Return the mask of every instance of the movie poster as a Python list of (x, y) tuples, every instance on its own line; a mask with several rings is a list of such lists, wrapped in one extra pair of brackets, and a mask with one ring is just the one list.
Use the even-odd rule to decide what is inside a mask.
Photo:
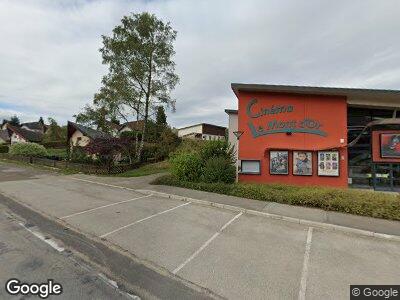
[(270, 174), (275, 174), (277, 175), (281, 174), (286, 175), (288, 174), (288, 151), (270, 151)]
[(311, 176), (312, 174), (312, 152), (304, 151), (293, 151), (293, 175), (307, 176)]
[(339, 152), (337, 151), (319, 151), (318, 154), (318, 175), (321, 176), (339, 176)]
[(381, 157), (384, 158), (400, 158), (400, 134), (392, 133), (382, 133), (380, 136), (380, 149)]

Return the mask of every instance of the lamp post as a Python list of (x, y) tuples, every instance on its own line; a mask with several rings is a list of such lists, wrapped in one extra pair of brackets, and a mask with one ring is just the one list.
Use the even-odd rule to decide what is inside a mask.
[(236, 145), (236, 178), (235, 180), (237, 184), (238, 180), (238, 172), (239, 164), (238, 166), (239, 161), (238, 156), (239, 158), (239, 140), (242, 135), (245, 132), (241, 131), (234, 131), (233, 133), (235, 136), (237, 140)]

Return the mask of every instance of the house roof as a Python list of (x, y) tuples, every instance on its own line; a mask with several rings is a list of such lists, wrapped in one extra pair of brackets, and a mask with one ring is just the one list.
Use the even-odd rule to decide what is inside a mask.
[(80, 131), (83, 134), (88, 137), (92, 139), (110, 137), (110, 135), (101, 131), (96, 130), (89, 127), (84, 126), (79, 124), (68, 121), (68, 140), (76, 130)]
[(258, 84), (254, 84), (232, 83), (231, 86), (232, 89), (235, 93), (237, 95), (239, 91), (276, 92), (303, 94), (326, 95), (349, 96), (360, 96), (365, 97), (378, 96), (388, 98), (392, 98), (396, 99), (400, 101), (400, 90), (378, 89), (345, 88), (329, 87), (305, 86), (279, 85)]
[(141, 120), (137, 121), (133, 121), (124, 123), (120, 126), (120, 130), (124, 128), (124, 127), (128, 127), (133, 130), (142, 130), (144, 125), (144, 120)]
[(0, 139), (1, 139), (6, 142), (9, 142), (10, 140), (10, 138), (9, 131), (6, 129), (2, 130), (0, 130)]
[(8, 124), (7, 129), (10, 131), (15, 133), (26, 140), (30, 142), (38, 142), (42, 141), (43, 137), (43, 133), (39, 131), (34, 131), (25, 129)]
[(40, 122), (28, 122), (24, 123), (21, 123), (20, 126), (25, 126), (32, 130), (43, 130), (45, 128), (44, 124), (43, 124)]
[(118, 124), (115, 123), (110, 121), (106, 121), (106, 123), (111, 129), (120, 130), (120, 129), (122, 125)]

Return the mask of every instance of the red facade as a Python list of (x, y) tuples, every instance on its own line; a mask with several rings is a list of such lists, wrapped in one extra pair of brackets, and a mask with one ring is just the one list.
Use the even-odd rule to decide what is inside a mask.
[[(244, 182), (275, 183), (281, 183), (301, 185), (315, 185), (341, 187), (347, 187), (347, 151), (346, 147), (347, 141), (347, 106), (346, 97), (340, 96), (324, 96), (262, 92), (239, 91), (237, 94), (239, 103), (238, 116), (238, 130), (244, 132), (239, 141), (239, 160), (259, 160), (261, 168), (260, 174), (239, 174), (239, 181)], [(339, 172), (338, 176), (318, 176), (318, 151), (338, 151), (338, 162)], [(312, 151), (312, 176), (293, 175), (293, 151)], [(282, 175), (275, 175), (270, 173), (270, 151), (285, 150), (289, 151), (288, 174)]]

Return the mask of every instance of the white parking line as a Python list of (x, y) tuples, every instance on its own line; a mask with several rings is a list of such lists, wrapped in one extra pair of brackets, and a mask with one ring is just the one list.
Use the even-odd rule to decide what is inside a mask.
[(81, 181), (94, 184), (106, 186), (116, 188), (123, 189), (131, 191), (136, 191), (136, 190), (131, 188), (115, 185), (108, 184), (94, 181), (83, 179), (73, 177), (69, 177), (69, 178), (74, 180)]
[(195, 252), (186, 260), (174, 270), (173, 271), (172, 273), (175, 274), (181, 270), (182, 268), (192, 260), (206, 248), (213, 240), (221, 234), (223, 230), (227, 228), (233, 221), (240, 217), (243, 213), (244, 212), (242, 212), (238, 214), (229, 221), (217, 232), (208, 240)]
[(63, 252), (65, 250), (64, 248), (59, 246), (55, 241), (50, 238), (46, 238), (43, 234), (37, 231), (35, 231), (27, 227), (22, 223), (19, 223), (19, 225), (32, 234), (36, 237), (43, 241), (59, 252)]
[(139, 220), (132, 223), (119, 228), (107, 233), (100, 236), (102, 238), (103, 238), (109, 235), (117, 232), (124, 229), (152, 218), (160, 215), (174, 210), (180, 207), (185, 206), (191, 203), (192, 202), (188, 202), (174, 207), (170, 209), (163, 211), (147, 217)]
[(299, 293), (298, 299), (301, 300), (305, 300), (306, 290), (307, 286), (308, 266), (311, 249), (312, 237), (313, 228), (309, 227), (307, 236), (306, 247), (304, 256), (303, 267), (301, 278), (300, 288)]
[(79, 215), (90, 212), (100, 209), (113, 206), (116, 205), (133, 201), (141, 199), (152, 196), (152, 194), (148, 195), (147, 195), (139, 197), (114, 203), (98, 207), (86, 210), (69, 215), (61, 217), (60, 218), (60, 219), (64, 219)]

